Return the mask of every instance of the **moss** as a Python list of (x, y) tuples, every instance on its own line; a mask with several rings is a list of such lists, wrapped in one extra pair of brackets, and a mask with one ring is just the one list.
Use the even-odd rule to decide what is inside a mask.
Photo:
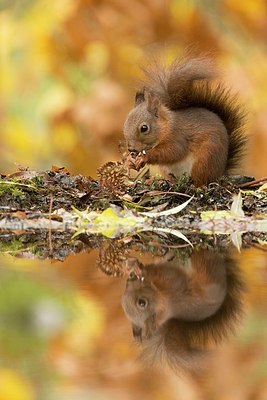
[(6, 241), (0, 240), (0, 253), (15, 253), (21, 250), (25, 247), (25, 245), (21, 239), (22, 238), (13, 238), (12, 240), (8, 241)]
[(12, 183), (0, 181), (0, 196), (4, 194), (8, 194), (15, 199), (24, 199), (25, 197), (25, 195), (22, 188), (18, 187), (15, 182), (12, 181)]
[(40, 186), (44, 185), (45, 181), (43, 176), (42, 175), (38, 175), (34, 177), (28, 181), (29, 183), (33, 185)]

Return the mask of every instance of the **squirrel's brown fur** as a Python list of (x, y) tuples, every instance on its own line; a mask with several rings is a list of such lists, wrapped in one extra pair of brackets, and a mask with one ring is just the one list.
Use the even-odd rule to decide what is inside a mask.
[(137, 260), (139, 274), (128, 278), (125, 291), (122, 298), (122, 304), (125, 314), (132, 324), (133, 337), (144, 344), (142, 355), (143, 360), (150, 363), (167, 361), (170, 366), (176, 371), (180, 366), (184, 368), (198, 367), (206, 353), (205, 348), (210, 342), (219, 343), (235, 330), (243, 315), (243, 296), (246, 289), (242, 274), (233, 258), (223, 251), (214, 251), (204, 249), (192, 252), (191, 258), (183, 262), (170, 251), (170, 257), (153, 264), (142, 264)]
[[(232, 95), (224, 85), (215, 81), (216, 73), (211, 61), (205, 58), (188, 58), (179, 61), (175, 60), (168, 68), (161, 67), (155, 63), (144, 69), (145, 77), (141, 89), (137, 91), (135, 99), (135, 106), (126, 119), (124, 133), (129, 151), (141, 152), (134, 160), (130, 155), (129, 162), (130, 166), (139, 169), (146, 163), (159, 165), (164, 176), (175, 175), (185, 172), (189, 173), (197, 185), (202, 185), (216, 179), (222, 175), (230, 172), (236, 167), (246, 141), (243, 131), (244, 123), (244, 111), (239, 105), (237, 97)], [(142, 133), (140, 128), (145, 125), (149, 127), (148, 132)]]

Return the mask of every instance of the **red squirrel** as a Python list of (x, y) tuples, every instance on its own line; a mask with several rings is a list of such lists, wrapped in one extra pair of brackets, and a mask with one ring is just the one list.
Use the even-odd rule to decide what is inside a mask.
[[(127, 316), (132, 321), (134, 336), (138, 337), (139, 335), (148, 338), (162, 325), (168, 320), (174, 318), (181, 321), (202, 321), (212, 317), (227, 304), (227, 296), (229, 272), (234, 265), (233, 261), (222, 254), (206, 250), (200, 250), (194, 252), (190, 258), (183, 263), (174, 258), (169, 261), (163, 260), (157, 264), (143, 265), (139, 263), (140, 276), (129, 277), (127, 281), (126, 289), (122, 299), (122, 305)], [(237, 278), (235, 282), (239, 282)], [(237, 287), (241, 287), (238, 283)]]
[(136, 340), (143, 343), (144, 347), (140, 358), (148, 364), (158, 362), (162, 365), (164, 359), (175, 370), (182, 368), (191, 369), (200, 365), (215, 343), (227, 338), (230, 332), (234, 332), (243, 314), (243, 297), (245, 289), (242, 274), (235, 261), (227, 252), (215, 250), (202, 249), (193, 252), (190, 258), (183, 261), (172, 252), (157, 263), (143, 264), (138, 259), (128, 259), (132, 271), (127, 280), (125, 292), (122, 297), (122, 305), (127, 318), (131, 321), (133, 335)]
[(215, 81), (216, 72), (210, 59), (200, 58), (187, 58), (176, 60), (167, 68), (161, 67), (156, 63), (151, 65), (144, 71), (145, 79), (142, 83), (142, 88), (136, 92), (134, 108), (130, 111), (124, 125), (124, 133), (129, 153), (126, 163), (129, 167), (138, 170), (146, 164), (158, 165), (164, 178), (177, 177), (183, 173), (190, 175), (196, 186), (207, 184), (232, 171), (236, 166), (243, 151), (246, 140), (244, 133), (244, 113), (237, 100), (223, 84)]

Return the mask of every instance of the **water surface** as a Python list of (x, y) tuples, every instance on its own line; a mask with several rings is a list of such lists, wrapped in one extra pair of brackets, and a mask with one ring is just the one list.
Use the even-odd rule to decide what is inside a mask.
[(43, 399), (47, 400), (102, 399), (166, 399), (188, 398), (193, 399), (265, 399), (267, 391), (267, 324), (266, 320), (267, 302), (267, 254), (265, 248), (244, 248), (240, 253), (232, 246), (226, 246), (225, 241), (215, 240), (217, 246), (200, 245), (194, 250), (183, 244), (170, 243), (169, 247), (159, 241), (157, 237), (151, 236), (147, 241), (103, 240), (77, 249), (80, 253), (70, 255), (62, 261), (51, 259), (42, 252), (33, 254), (29, 248), (3, 252), (0, 259), (0, 340), (1, 344), (0, 389), (9, 399)]

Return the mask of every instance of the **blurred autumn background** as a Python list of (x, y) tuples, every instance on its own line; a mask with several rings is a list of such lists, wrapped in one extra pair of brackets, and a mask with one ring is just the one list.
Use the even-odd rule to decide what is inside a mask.
[(192, 46), (213, 55), (233, 91), (238, 92), (249, 113), (248, 132), (251, 136), (248, 155), (242, 172), (258, 177), (267, 174), (266, 156), (267, 152), (267, 80), (266, 76), (267, 60), (267, 5), (266, 0), (222, 1), (172, 0), (137, 0), (129, 2), (122, 0), (59, 0), (55, 1), (41, 0), (1, 0), (0, 26), (1, 30), (1, 126), (0, 171), (6, 173), (15, 170), (14, 162), (35, 169), (49, 169), (51, 165), (66, 166), (72, 174), (80, 173), (96, 176), (96, 169), (106, 161), (119, 159), (118, 143), (122, 138), (122, 129), (125, 116), (133, 104), (134, 83), (139, 74), (139, 65), (151, 51), (163, 48), (170, 57), (182, 53), (184, 48)]
[[(118, 143), (122, 138), (122, 128), (125, 117), (133, 102), (135, 80), (139, 75), (139, 65), (149, 52), (163, 48), (170, 57), (181, 54), (184, 48), (193, 46), (212, 54), (223, 71), (227, 82), (239, 94), (249, 113), (248, 132), (250, 136), (249, 150), (241, 172), (259, 177), (267, 174), (267, 4), (265, 0), (202, 0), (55, 0), (0, 0), (1, 54), (0, 70), (1, 82), (0, 106), (1, 110), (0, 173), (14, 172), (16, 163), (31, 169), (49, 169), (51, 165), (66, 166), (72, 174), (82, 173), (95, 177), (97, 168), (106, 161), (119, 159)], [(1, 360), (0, 365), (0, 400), (47, 400), (114, 399), (180, 399), (267, 400), (267, 353), (266, 298), (267, 268), (266, 253), (247, 249), (239, 258), (249, 289), (245, 303), (247, 314), (244, 325), (235, 339), (221, 347), (210, 368), (207, 381), (191, 377), (178, 378), (166, 370), (152, 372), (143, 370), (140, 364), (134, 362), (139, 350), (132, 344), (130, 326), (121, 309), (120, 299), (125, 283), (123, 279), (110, 278), (96, 268), (97, 251), (69, 257), (64, 263), (44, 261), (14, 259), (10, 256), (1, 257), (0, 316), (6, 316), (0, 327)], [(13, 245), (15, 253), (24, 244), (15, 239)], [(24, 251), (24, 258), (31, 253)], [(35, 321), (30, 325), (24, 321)]]

